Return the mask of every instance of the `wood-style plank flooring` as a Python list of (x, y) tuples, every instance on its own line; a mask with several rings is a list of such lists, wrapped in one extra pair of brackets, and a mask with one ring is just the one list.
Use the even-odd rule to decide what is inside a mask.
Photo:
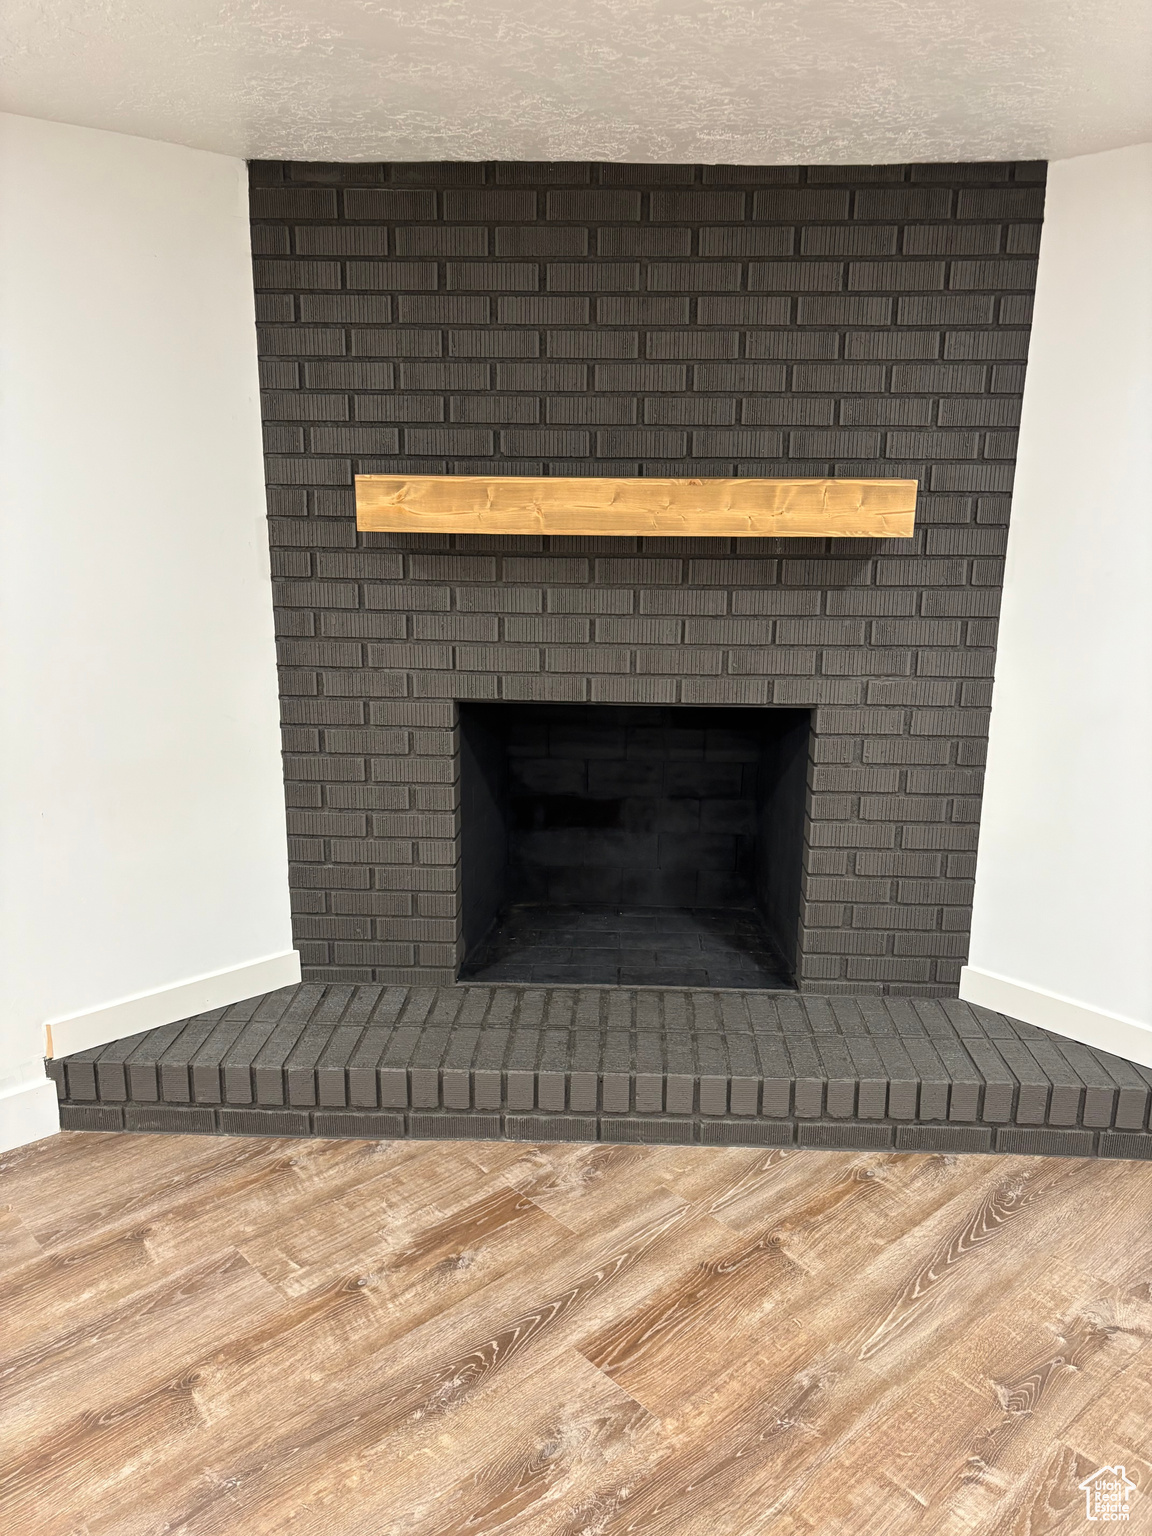
[(400, 1536), (808, 1536), (997, 1533), (1034, 1536), (1090, 1530), (1078, 1482), (1101, 1465), (1121, 1463), (1139, 1485), (1127, 1530), (1152, 1533), (1152, 1164), (1119, 1161), (734, 1149), (64, 1135), (0, 1158), (0, 1530), (7, 1536)]

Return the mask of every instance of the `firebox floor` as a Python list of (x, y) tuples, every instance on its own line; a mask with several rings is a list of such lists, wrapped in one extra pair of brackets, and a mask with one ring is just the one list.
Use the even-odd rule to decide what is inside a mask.
[(462, 979), (495, 983), (649, 986), (792, 990), (782, 961), (773, 949), (755, 913), (748, 910), (652, 908), (587, 905), (527, 904), (510, 907), (463, 969)]

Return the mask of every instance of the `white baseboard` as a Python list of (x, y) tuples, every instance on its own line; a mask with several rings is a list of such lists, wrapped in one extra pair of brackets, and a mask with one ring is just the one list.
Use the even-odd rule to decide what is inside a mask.
[(996, 974), (965, 965), (961, 972), (959, 994), (962, 999), (1007, 1015), (1146, 1066), (1152, 1066), (1152, 1026), (1134, 1019), (1099, 1010), (1049, 991), (1020, 983)]
[(300, 982), (300, 962), (298, 952), (291, 950), (238, 966), (196, 977), (171, 986), (123, 998), (97, 1008), (48, 1020), (45, 1025), (46, 1056), (57, 1057), (88, 1049), (168, 1023)]
[(54, 1083), (44, 1076), (42, 1063), (38, 1062), (39, 1076), (30, 1075), (31, 1080), (19, 1081), (0, 1087), (0, 1154), (59, 1132), (60, 1128), (57, 1091)]

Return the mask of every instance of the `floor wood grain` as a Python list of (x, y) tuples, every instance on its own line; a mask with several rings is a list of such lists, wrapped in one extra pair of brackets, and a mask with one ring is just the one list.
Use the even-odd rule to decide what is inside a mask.
[(1103, 1464), (1122, 1463), (1139, 1486), (1127, 1530), (1152, 1533), (1152, 1164), (1119, 1161), (690, 1147), (268, 1140), (66, 1133), (0, 1159), (0, 1531), (24, 1536), (602, 1536), (971, 1536), (1047, 1536), (1089, 1530), (1078, 1482)]

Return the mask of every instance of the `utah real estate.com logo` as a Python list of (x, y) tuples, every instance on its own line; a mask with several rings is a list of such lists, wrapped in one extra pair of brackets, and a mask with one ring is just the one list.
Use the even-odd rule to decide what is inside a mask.
[(1079, 1483), (1078, 1487), (1085, 1495), (1087, 1521), (1125, 1522), (1129, 1519), (1131, 1497), (1138, 1485), (1126, 1475), (1125, 1467), (1121, 1465), (1105, 1465)]

